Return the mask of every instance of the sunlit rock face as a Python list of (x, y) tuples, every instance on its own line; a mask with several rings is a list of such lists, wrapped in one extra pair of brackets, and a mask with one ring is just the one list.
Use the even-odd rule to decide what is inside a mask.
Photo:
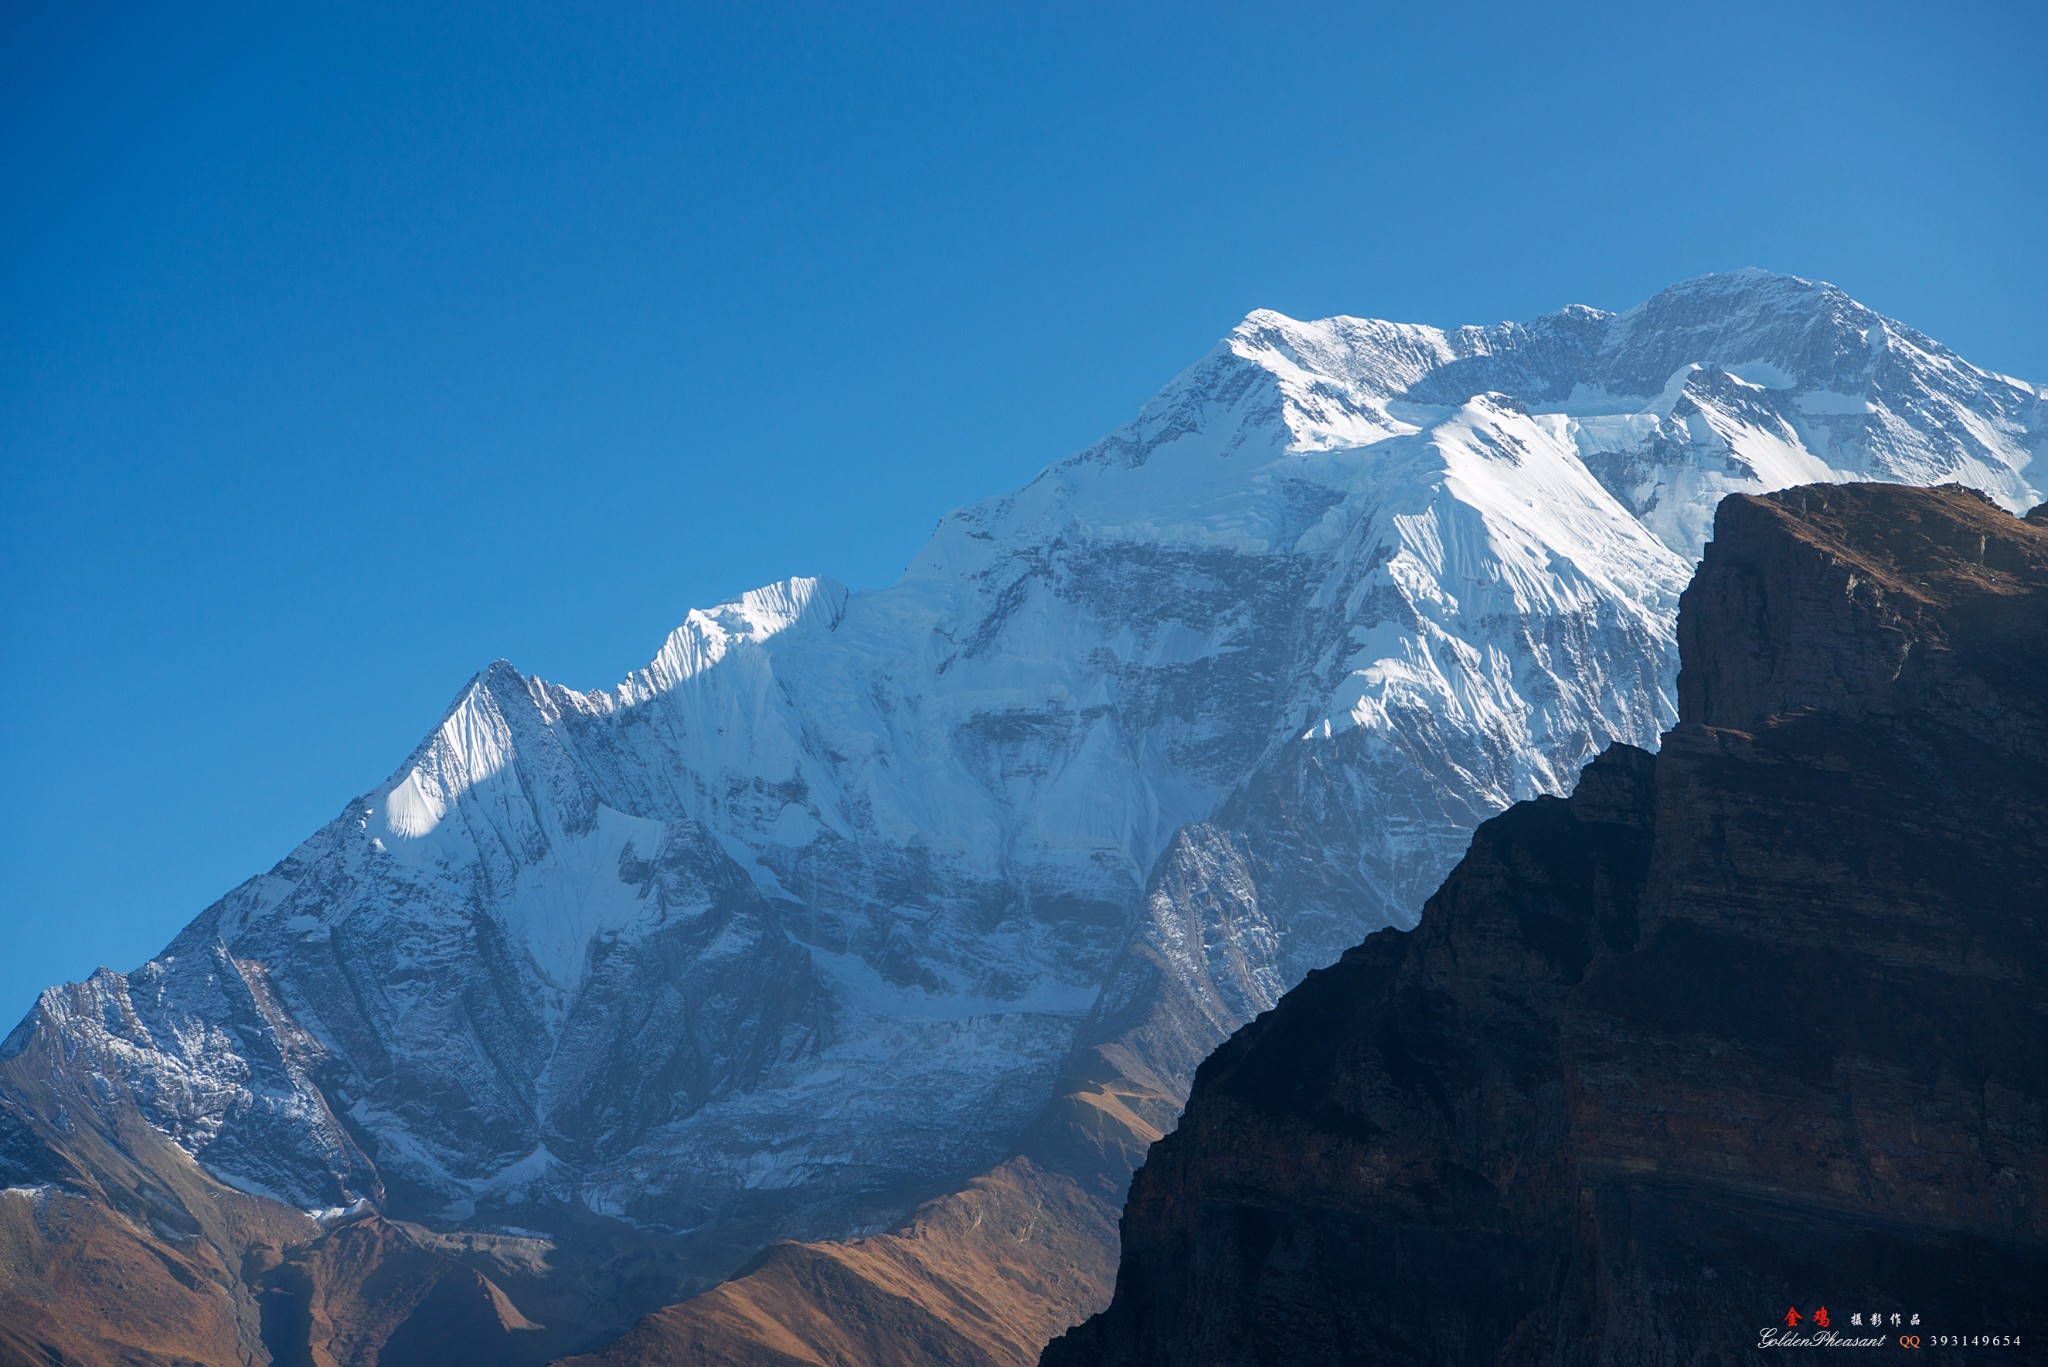
[[(0, 1060), (0, 1159), (19, 1182), (92, 1167), (74, 1136), (89, 1130), (118, 1150), (132, 1122), (165, 1136), (216, 1181), (311, 1212), (368, 1207), (413, 1220), (563, 1237), (596, 1218), (687, 1241), (715, 1276), (774, 1236), (831, 1237), (877, 1226), (1014, 1154), (1076, 1057), (1142, 1016), (1163, 1095), (1175, 1101), (1201, 1054), (1372, 929), (1411, 924), (1480, 821), (1514, 801), (1568, 788), (1582, 763), (1616, 741), (1647, 747), (1675, 720), (1675, 607), (1721, 495), (1817, 480), (1963, 481), (2016, 509), (2036, 500), (2048, 423), (2041, 389), (1986, 372), (1822, 284), (1741, 272), (1688, 282), (1618, 316), (1578, 307), (1525, 325), (1454, 329), (1255, 313), (1119, 430), (1016, 492), (949, 514), (896, 586), (868, 593), (796, 578), (689, 617), (646, 668), (609, 691), (575, 691), (492, 665), (405, 763), (280, 863), (210, 906), (154, 961), (46, 993)], [(59, 1107), (31, 1055), (84, 1079)]]

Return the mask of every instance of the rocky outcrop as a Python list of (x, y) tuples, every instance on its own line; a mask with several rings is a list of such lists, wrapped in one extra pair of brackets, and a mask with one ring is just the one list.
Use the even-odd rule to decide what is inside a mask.
[[(212, 1358), (260, 1360), (283, 1323), (297, 1269), (365, 1302), (325, 1312), (367, 1364), (397, 1305), (345, 1270), (359, 1254), (413, 1265), (410, 1242), (339, 1234), (367, 1215), (471, 1269), (448, 1294), (519, 1353), (583, 1352), (746, 1269), (758, 1286), (822, 1241), (902, 1237), (842, 1258), (832, 1313), (790, 1303), (779, 1323), (836, 1326), (855, 1293), (890, 1296), (892, 1261), (1008, 1267), (989, 1220), (964, 1233), (933, 1213), (1025, 1162), (1053, 1188), (1069, 1182), (1105, 1230), (1139, 1154), (1176, 1116), (1197, 1062), (1302, 977), (1381, 925), (1409, 925), (1483, 820), (1518, 799), (1565, 789), (1584, 762), (1616, 741), (1648, 746), (1675, 718), (1675, 605), (1720, 495), (1825, 479), (1961, 480), (2023, 508), (2048, 439), (2048, 391), (1982, 369), (1821, 283), (1744, 271), (1686, 282), (1621, 315), (1576, 308), (1524, 325), (1454, 329), (1254, 313), (1120, 429), (1014, 492), (949, 514), (895, 587), (867, 593), (797, 577), (688, 616), (647, 667), (608, 691), (575, 691), (497, 664), (477, 676), (411, 757), (268, 872), (229, 892), (146, 965), (50, 990), (0, 1046), (0, 1184), (108, 1199), (146, 1256), (197, 1257), (230, 1318)], [(1085, 1276), (1040, 1276), (1069, 1299), (1050, 1309), (992, 1293), (983, 1305), (1002, 1325), (951, 1325), (994, 1365), (1027, 1361), (1033, 1336), (1095, 1310), (1115, 1252), (1105, 1236)], [(279, 1236), (245, 1239), (226, 1210), (261, 1209)], [(0, 1267), (0, 1293), (43, 1296), (33, 1270)], [(933, 1314), (1003, 1288), (961, 1286)], [(99, 1360), (120, 1361), (129, 1340), (109, 1329)]]
[[(2018, 520), (1969, 491), (1854, 484), (1727, 499), (1681, 611), (1681, 720), (1656, 756), (1618, 745), (1586, 769), (1572, 798), (1526, 801), (1483, 826), (1413, 933), (1381, 932), (1306, 982), (1202, 1065), (1185, 1117), (1137, 1175), (1123, 1223), (1123, 1259), (1111, 1308), (1049, 1347), (1045, 1364), (1737, 1363), (1793, 1309), (1808, 1334), (1822, 1306), (1837, 1334), (2016, 1335), (2037, 1346), (2048, 1325), (2038, 1288), (2048, 1259), (2048, 940), (2048, 512)], [(1873, 1312), (1907, 1317), (1900, 1329), (1851, 1324)]]

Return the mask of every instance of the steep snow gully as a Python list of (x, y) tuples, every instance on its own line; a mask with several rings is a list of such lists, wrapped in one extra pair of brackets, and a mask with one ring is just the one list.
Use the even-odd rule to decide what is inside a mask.
[(547, 1231), (593, 1213), (676, 1234), (831, 1237), (875, 1225), (1011, 1153), (1067, 1060), (1127, 998), (1133, 951), (1180, 983), (1210, 1032), (1244, 1021), (1376, 927), (1410, 924), (1481, 820), (1520, 798), (1566, 789), (1583, 762), (1616, 740), (1649, 747), (1674, 720), (1674, 608), (1722, 495), (1812, 481), (1964, 482), (2017, 511), (2039, 501), (2048, 391), (1985, 371), (1822, 283), (1745, 271), (1686, 282), (1621, 315), (1574, 307), (1530, 323), (1451, 329), (1255, 312), (1121, 429), (1015, 492), (949, 514), (895, 587), (856, 594), (824, 579), (791, 579), (687, 618), (648, 667), (609, 691), (575, 692), (497, 664), (472, 681), (414, 755), (273, 869), (229, 892), (143, 968), (49, 990), (4, 1046), (9, 1059), (41, 1037), (92, 1080), (90, 1114), (40, 1115), (30, 1094), (0, 1089), (0, 1180), (37, 1181), (29, 1154), (68, 1125), (122, 1134), (120, 1116), (140, 1116), (223, 1183), (316, 1212), (364, 1201), (412, 1219)]

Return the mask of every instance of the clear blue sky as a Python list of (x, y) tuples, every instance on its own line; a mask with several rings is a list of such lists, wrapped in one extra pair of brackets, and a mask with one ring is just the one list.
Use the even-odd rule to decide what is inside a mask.
[(1676, 278), (1749, 263), (1828, 279), (1996, 369), (2048, 380), (2048, 7), (2032, 3), (1544, 5), (261, 5), (7, 5), (0, 20), (0, 744), (0, 1015), (12, 1021), (44, 983), (141, 962), (214, 897), (271, 862), (398, 764), (470, 674), (496, 657), (575, 686), (605, 686), (647, 659), (686, 610), (789, 573), (828, 573), (859, 587), (890, 582), (944, 509), (1011, 486), (1120, 421), (1253, 307), (1455, 323), (1530, 317), (1573, 301), (1624, 308)]

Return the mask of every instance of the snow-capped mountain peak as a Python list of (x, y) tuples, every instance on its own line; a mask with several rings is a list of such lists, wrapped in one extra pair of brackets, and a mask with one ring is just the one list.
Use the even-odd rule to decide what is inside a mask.
[(567, 1207), (730, 1239), (842, 1231), (900, 1210), (912, 1195), (1003, 1158), (1142, 965), (1183, 985), (1193, 1041), (1242, 1019), (1374, 927), (1409, 923), (1480, 820), (1514, 800), (1564, 788), (1588, 756), (1617, 739), (1649, 746), (1673, 718), (1674, 606), (1720, 496), (1809, 480), (1964, 481), (2017, 510), (2039, 500), (2048, 400), (1815, 282), (1747, 270), (1682, 283), (1621, 314), (1576, 306), (1528, 323), (1454, 328), (1254, 312), (1119, 429), (1013, 493), (949, 513), (896, 586), (856, 593), (825, 579), (790, 579), (685, 618), (647, 667), (608, 691), (572, 691), (498, 664), (475, 678), (408, 761), (270, 872), (229, 893), (145, 968), (54, 991), (7, 1047), (4, 1070), (45, 1037), (95, 1071), (93, 1123), (113, 1134), (139, 1114), (222, 1178), (317, 1209), (368, 1196), (450, 1221), (518, 1201), (530, 1226)]
[(629, 706), (670, 688), (720, 661), (738, 644), (758, 645), (800, 623), (828, 631), (836, 627), (845, 610), (849, 590), (831, 579), (796, 577), (751, 591), (713, 609), (690, 611), (683, 625), (673, 631), (651, 664), (620, 686), (618, 701)]

